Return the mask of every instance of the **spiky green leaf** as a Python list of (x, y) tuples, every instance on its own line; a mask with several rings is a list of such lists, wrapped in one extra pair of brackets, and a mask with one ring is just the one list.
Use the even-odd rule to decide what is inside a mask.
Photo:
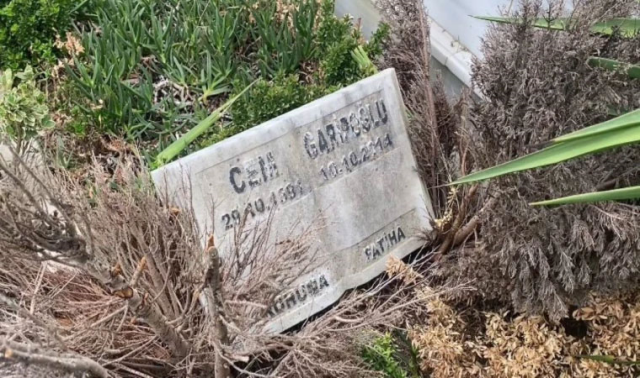
[(170, 145), (159, 154), (156, 156), (156, 167), (158, 168), (169, 162), (183, 151), (190, 144), (200, 136), (221, 118), (226, 111), (232, 104), (252, 87), (255, 83), (255, 81), (239, 92), (240, 93), (230, 99), (214, 111), (206, 118), (200, 122), (192, 129)]
[[(640, 19), (632, 18), (618, 18), (596, 23), (591, 27), (591, 31), (594, 33), (606, 35), (610, 35), (614, 33), (614, 31), (619, 30), (622, 36), (629, 38), (636, 36), (640, 31)], [(538, 19), (533, 22), (534, 27), (556, 30), (565, 30), (571, 26), (570, 19), (563, 18), (559, 18), (554, 20)], [(522, 23), (522, 19), (510, 17), (472, 16), (478, 19), (494, 22), (510, 24), (518, 24)]]
[(640, 109), (639, 109), (610, 120), (585, 128), (562, 136), (554, 139), (553, 142), (556, 143), (564, 142), (588, 136), (592, 136), (597, 134), (609, 132), (618, 129), (634, 126), (640, 124)]
[(361, 71), (365, 73), (366, 75), (371, 76), (378, 72), (377, 68), (373, 62), (372, 62), (367, 53), (362, 46), (358, 46), (356, 49), (351, 52), (352, 57), (357, 63)]
[(594, 135), (577, 138), (564, 142), (554, 144), (540, 151), (479, 172), (474, 173), (455, 181), (452, 185), (481, 181), (501, 176), (508, 174), (555, 164), (579, 157), (585, 155), (620, 146), (640, 142), (640, 125), (636, 125), (638, 124), (623, 128), (618, 128), (605, 132), (598, 133)]
[(631, 38), (637, 35), (640, 31), (640, 19), (634, 18), (618, 18), (596, 23), (592, 26), (591, 30), (595, 33), (606, 35), (610, 35), (614, 33), (614, 31), (619, 30), (624, 37)]
[(640, 66), (634, 65), (627, 63), (611, 59), (596, 57), (590, 57), (587, 63), (593, 67), (597, 67), (606, 69), (612, 71), (625, 71), (629, 78), (636, 79), (640, 79)]
[[(538, 19), (533, 22), (534, 27), (556, 30), (566, 30), (568, 20), (564, 19), (557, 19), (550, 22), (544, 19)], [(480, 16), (479, 16), (471, 16), (477, 19), (493, 22), (509, 24), (521, 24), (523, 20), (519, 18), (507, 17)]]
[(531, 206), (551, 206), (573, 204), (581, 204), (610, 201), (631, 200), (640, 198), (640, 186), (634, 186), (636, 187), (631, 187), (607, 191), (587, 193), (564, 197), (556, 199), (532, 203)]

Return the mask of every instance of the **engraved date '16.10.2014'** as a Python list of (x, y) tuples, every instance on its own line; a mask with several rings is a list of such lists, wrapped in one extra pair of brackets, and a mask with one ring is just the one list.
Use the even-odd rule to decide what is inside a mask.
[[(393, 145), (391, 134), (387, 132), (378, 137), (371, 135), (377, 131), (378, 136), (381, 128), (389, 126), (390, 120), (384, 100), (380, 98), (375, 100), (370, 99), (353, 106), (340, 117), (334, 116), (334, 120), (315, 130), (306, 132), (303, 138), (304, 146), (309, 158), (315, 160), (323, 155), (328, 156), (335, 155), (334, 159), (323, 165), (318, 170), (325, 183), (345, 174), (348, 174), (369, 161), (371, 161), (392, 149)], [(355, 147), (349, 147), (354, 141), (359, 141), (366, 140)], [(336, 157), (338, 151), (344, 151)], [(346, 152), (341, 147), (349, 148)]]

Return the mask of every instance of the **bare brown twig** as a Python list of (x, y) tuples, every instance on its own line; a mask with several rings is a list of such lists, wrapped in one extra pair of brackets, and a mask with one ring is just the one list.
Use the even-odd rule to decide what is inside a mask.
[(88, 358), (79, 356), (75, 356), (42, 350), (42, 348), (32, 345), (27, 345), (0, 338), (0, 351), (6, 360), (19, 360), (28, 363), (41, 365), (52, 368), (75, 373), (81, 373), (88, 372), (93, 375), (100, 378), (108, 378), (109, 374), (101, 365)]

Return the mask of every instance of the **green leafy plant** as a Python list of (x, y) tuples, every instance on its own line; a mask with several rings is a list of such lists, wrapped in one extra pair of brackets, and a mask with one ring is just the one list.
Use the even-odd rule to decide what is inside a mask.
[(336, 89), (335, 87), (329, 87), (316, 84), (302, 85), (298, 75), (279, 75), (271, 81), (261, 79), (251, 91), (233, 106), (231, 114), (233, 121), (233, 133), (240, 132), (264, 122), (305, 104), (329, 93)]
[(397, 330), (375, 338), (371, 343), (363, 348), (362, 353), (362, 357), (365, 362), (370, 368), (382, 372), (387, 378), (419, 378), (423, 377), (420, 366), (419, 350), (414, 347), (406, 332)]
[(205, 119), (188, 132), (181, 137), (160, 153), (156, 158), (156, 167), (162, 166), (167, 162), (171, 160), (178, 155), (184, 150), (195, 140), (220, 119), (226, 110), (241, 96), (247, 91), (248, 91), (253, 84), (251, 84), (240, 93), (229, 100), (213, 112)]
[(371, 60), (366, 52), (362, 46), (358, 46), (355, 50), (351, 52), (352, 58), (358, 65), (359, 70), (367, 75), (372, 75), (377, 74), (378, 70), (374, 63)]
[(14, 74), (11, 69), (5, 70), (0, 77), (0, 131), (13, 140), (16, 145), (17, 151), (21, 151), (25, 142), (36, 135), (41, 131), (54, 125), (49, 115), (45, 96), (36, 86), (33, 69), (29, 65), (24, 71)]
[(60, 52), (55, 43), (57, 36), (64, 38), (65, 32), (71, 29), (73, 21), (78, 17), (83, 16), (87, 9), (88, 1), (64, 0), (5, 0), (0, 2), (0, 68), (19, 69), (28, 64), (38, 65), (44, 62), (54, 62)]
[[(265, 121), (265, 117), (277, 116), (306, 101), (367, 76), (372, 69), (361, 69), (350, 53), (362, 45), (371, 60), (381, 53), (385, 27), (367, 44), (348, 18), (339, 19), (333, 14), (334, 0), (284, 0), (278, 2), (263, 0), (104, 0), (97, 12), (95, 25), (83, 34), (84, 57), (76, 58), (67, 68), (76, 92), (75, 105), (89, 120), (93, 131), (118, 135), (140, 142), (155, 150), (162, 150), (196, 126), (230, 96), (238, 95), (251, 81), (261, 80), (231, 108), (231, 127), (210, 128), (198, 140), (198, 145), (205, 146)], [(260, 110), (250, 103), (266, 92), (268, 86), (273, 101), (282, 101)], [(296, 85), (305, 88), (292, 90), (293, 77), (298, 77)]]
[(384, 335), (377, 338), (369, 345), (363, 349), (362, 354), (364, 361), (373, 369), (382, 372), (387, 378), (408, 378), (407, 372), (403, 370), (395, 355), (397, 351), (393, 336), (389, 333)]
[[(482, 171), (471, 174), (457, 180), (452, 185), (471, 183), (498, 177), (508, 174), (552, 165), (583, 156), (626, 145), (640, 142), (640, 109), (604, 122), (551, 140), (549, 146), (537, 152)], [(640, 198), (640, 186), (592, 193), (581, 194), (545, 201), (536, 202), (532, 205), (559, 205), (617, 200), (626, 200)], [(602, 34), (610, 34), (618, 32), (627, 37), (636, 35), (640, 29), (640, 20), (632, 19), (616, 19), (611, 21), (597, 23), (591, 28), (592, 32)], [(640, 67), (603, 58), (592, 57), (589, 62), (592, 66), (601, 67), (611, 70), (622, 71), (631, 79), (637, 78), (640, 74)], [(571, 25), (568, 21), (562, 20), (553, 21), (537, 20), (532, 24), (536, 27), (563, 30)], [(508, 18), (483, 18), (488, 20), (506, 23), (519, 23), (520, 21)]]

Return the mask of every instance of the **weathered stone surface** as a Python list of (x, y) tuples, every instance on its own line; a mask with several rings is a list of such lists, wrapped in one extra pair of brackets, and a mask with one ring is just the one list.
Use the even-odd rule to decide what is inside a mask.
[(175, 162), (153, 172), (154, 179), (161, 193), (166, 194), (180, 205), (194, 208), (199, 226), (210, 229), (213, 224), (217, 244), (223, 254), (233, 234), (233, 228), (246, 213), (246, 223), (253, 224), (266, 220), (273, 213), (272, 234), (275, 241), (291, 237), (291, 230), (301, 229), (323, 218), (324, 226), (318, 230), (317, 243), (326, 258), (321, 268), (292, 288), (290, 293), (283, 295), (270, 312), (273, 321), (269, 327), (274, 331), (283, 331), (334, 303), (345, 290), (361, 285), (383, 272), (387, 258), (391, 255), (402, 257), (420, 247), (421, 243), (415, 236), (419, 230), (430, 229), (431, 207), (428, 196), (419, 179), (407, 134), (404, 108), (394, 70), (387, 70), (349, 87)]

